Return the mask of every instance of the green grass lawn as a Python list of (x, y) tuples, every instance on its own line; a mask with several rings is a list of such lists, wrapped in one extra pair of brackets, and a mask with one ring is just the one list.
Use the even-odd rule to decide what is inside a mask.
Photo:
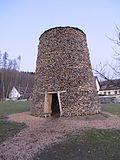
[(23, 123), (11, 122), (7, 120), (7, 116), (11, 114), (16, 113), (28, 111), (30, 110), (30, 102), (26, 101), (27, 102), (0, 102), (0, 143), (4, 142), (6, 139), (10, 137), (15, 135), (17, 133), (22, 129), (26, 127), (27, 126)]
[(68, 137), (62, 142), (58, 144), (57, 143), (45, 148), (43, 152), (38, 152), (33, 158), (33, 160), (40, 160), (38, 159), (45, 160), (88, 160), (120, 160), (120, 130), (106, 130), (98, 129), (100, 130), (94, 129), (90, 129), (92, 130), (84, 131), (83, 133), (79, 133), (74, 135), (68, 135)]
[(104, 104), (102, 107), (102, 111), (111, 112), (109, 113), (120, 115), (120, 104), (114, 104), (110, 103), (108, 104)]
[(14, 113), (16, 113), (28, 111), (30, 110), (30, 102), (28, 101), (22, 101), (24, 102), (20, 101), (16, 102), (18, 101), (15, 102), (9, 101), (7, 102), (0, 102), (0, 117), (4, 117)]

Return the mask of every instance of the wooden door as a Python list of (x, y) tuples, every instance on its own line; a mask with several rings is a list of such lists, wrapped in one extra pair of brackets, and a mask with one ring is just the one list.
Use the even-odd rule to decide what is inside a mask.
[(51, 114), (52, 112), (51, 108), (52, 98), (52, 94), (48, 94), (46, 91), (45, 95), (44, 108), (44, 114)]
[(51, 107), (52, 101), (52, 94), (48, 94), (48, 111), (51, 115), (52, 111)]

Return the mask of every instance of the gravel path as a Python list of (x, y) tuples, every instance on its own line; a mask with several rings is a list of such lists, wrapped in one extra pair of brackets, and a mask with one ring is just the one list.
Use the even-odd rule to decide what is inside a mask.
[(70, 118), (43, 118), (31, 116), (29, 112), (23, 112), (25, 113), (20, 113), (14, 114), (9, 116), (9, 120), (13, 121), (22, 122), (26, 123), (29, 126), (23, 130), (17, 134), (17, 135), (12, 138), (9, 139), (0, 145), (0, 160), (32, 160), (32, 158), (33, 154), (40, 150), (44, 149), (45, 146), (50, 144), (54, 142), (58, 142), (61, 141), (65, 134), (69, 132), (73, 132), (77, 130), (81, 130), (87, 128), (102, 128), (106, 129), (115, 128), (120, 129), (120, 117), (111, 115), (110, 116), (109, 118), (104, 118), (104, 120), (99, 120), (101, 119), (95, 120), (90, 120), (89, 118), (85, 120), (84, 119)]

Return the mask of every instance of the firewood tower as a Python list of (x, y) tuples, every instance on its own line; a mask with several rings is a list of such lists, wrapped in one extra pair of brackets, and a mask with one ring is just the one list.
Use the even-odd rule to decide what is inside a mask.
[(86, 36), (84, 32), (78, 28), (70, 27), (55, 27), (57, 28), (52, 28), (44, 32), (39, 38), (38, 53), (36, 65), (35, 83), (34, 87), (33, 96), (33, 101), (32, 105), (31, 114), (37, 116), (53, 116), (55, 115), (68, 117), (69, 116), (77, 116), (95, 114), (100, 112), (100, 107), (98, 102), (98, 98), (95, 81), (92, 71), (88, 48), (87, 45)]

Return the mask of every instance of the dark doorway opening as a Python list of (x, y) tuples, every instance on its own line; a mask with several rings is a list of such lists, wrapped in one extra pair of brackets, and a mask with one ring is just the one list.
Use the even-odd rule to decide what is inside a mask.
[(52, 112), (52, 116), (60, 116), (60, 109), (59, 104), (58, 97), (57, 93), (53, 94), (52, 95), (52, 102), (51, 106)]

